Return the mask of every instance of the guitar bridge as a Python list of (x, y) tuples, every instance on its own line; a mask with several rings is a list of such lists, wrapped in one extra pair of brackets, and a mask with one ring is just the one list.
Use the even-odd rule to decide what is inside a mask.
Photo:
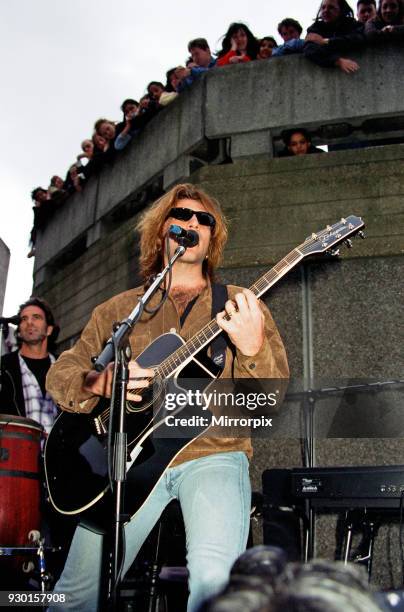
[(105, 426), (99, 417), (97, 417), (93, 419), (93, 420), (96, 432), (99, 435), (103, 435), (107, 433), (107, 430)]

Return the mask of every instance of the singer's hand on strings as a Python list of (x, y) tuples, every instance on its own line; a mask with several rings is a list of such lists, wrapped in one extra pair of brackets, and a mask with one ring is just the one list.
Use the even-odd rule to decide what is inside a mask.
[(234, 301), (228, 300), (225, 305), (225, 311), (218, 314), (216, 318), (218, 324), (220, 328), (227, 332), (231, 340), (241, 353), (246, 356), (253, 356), (257, 354), (261, 348), (265, 338), (264, 327), (264, 315), (261, 309), (257, 298), (250, 290), (244, 289), (241, 293), (237, 293), (234, 297)]
[(133, 391), (143, 389), (150, 385), (149, 379), (152, 379), (154, 375), (154, 371), (151, 369), (146, 369), (142, 368), (138, 365), (136, 361), (131, 361), (129, 364), (129, 379), (127, 387), (127, 399), (131, 401), (142, 401), (142, 396)]
[[(84, 390), (98, 396), (111, 397), (114, 364), (110, 363), (101, 373), (92, 370), (87, 375), (83, 386)], [(148, 378), (153, 377), (154, 373), (152, 369), (145, 369), (140, 367), (134, 360), (129, 363), (129, 379), (127, 387), (127, 399), (133, 401), (141, 401), (141, 396), (133, 391), (137, 389), (145, 388), (149, 385)]]

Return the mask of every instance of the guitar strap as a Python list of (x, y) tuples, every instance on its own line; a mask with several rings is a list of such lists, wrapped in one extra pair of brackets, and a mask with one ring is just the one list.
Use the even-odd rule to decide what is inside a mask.
[(180, 322), (181, 328), (182, 328), (188, 315), (190, 312), (196, 301), (199, 296), (197, 295), (189, 302), (188, 303), (184, 311), (180, 317)]
[[(234, 356), (236, 350), (234, 345), (231, 341), (227, 333), (223, 332), (215, 337), (211, 344), (210, 343), (211, 353), (210, 358), (217, 367), (222, 371), (225, 367), (226, 349), (229, 346)], [(215, 318), (217, 313), (224, 310), (225, 304), (228, 299), (228, 293), (227, 286), (219, 283), (212, 283), (212, 319)]]
[[(206, 351), (199, 351), (197, 359), (202, 362), (208, 361), (211, 370), (213, 361), (217, 376), (224, 369), (226, 356), (226, 350), (229, 345), (234, 355), (235, 347), (226, 333), (222, 332), (210, 343), (210, 356), (208, 356)], [(212, 303), (211, 318), (214, 319), (218, 313), (224, 309), (225, 303), (228, 299), (228, 293), (227, 286), (219, 283), (211, 283), (212, 297)], [(183, 326), (185, 321), (196, 301), (198, 297), (198, 295), (188, 303), (180, 319), (181, 327)]]

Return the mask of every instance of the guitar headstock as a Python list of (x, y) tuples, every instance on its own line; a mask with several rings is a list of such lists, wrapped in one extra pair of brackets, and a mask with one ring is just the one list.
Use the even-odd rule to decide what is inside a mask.
[(363, 220), (359, 217), (352, 215), (346, 218), (343, 218), (332, 226), (328, 226), (320, 232), (314, 233), (306, 239), (304, 243), (297, 248), (305, 256), (316, 254), (327, 253), (331, 255), (338, 255), (339, 251), (335, 248), (342, 243), (345, 243), (350, 249), (352, 246), (351, 238), (358, 235), (362, 238), (365, 237), (362, 230), (365, 226)]

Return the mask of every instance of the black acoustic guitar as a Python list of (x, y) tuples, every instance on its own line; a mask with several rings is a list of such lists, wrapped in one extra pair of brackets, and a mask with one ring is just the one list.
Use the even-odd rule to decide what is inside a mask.
[[(202, 378), (202, 388), (217, 376), (197, 359), (197, 354), (222, 332), (214, 318), (186, 343), (177, 333), (166, 333), (157, 338), (136, 358), (141, 367), (154, 367), (153, 393), (145, 392), (141, 403), (127, 403), (126, 425), (128, 432), (128, 479), (126, 485), (126, 509), (132, 516), (142, 506), (169, 464), (182, 450), (207, 428), (198, 426), (188, 437), (173, 438), (156, 435), (156, 431), (164, 424), (166, 414), (162, 408), (168, 384), (181, 387), (181, 379)], [(78, 514), (92, 508), (109, 490), (107, 451), (107, 438), (110, 408), (102, 399), (91, 415), (65, 412), (57, 418), (47, 440), (45, 450), (45, 471), (51, 502), (58, 511), (65, 514)], [(260, 278), (250, 289), (258, 298), (262, 295), (300, 262), (311, 255), (324, 253), (337, 254), (336, 247), (345, 241), (351, 247), (350, 238), (362, 230), (364, 224), (360, 217), (351, 216), (309, 237)]]

